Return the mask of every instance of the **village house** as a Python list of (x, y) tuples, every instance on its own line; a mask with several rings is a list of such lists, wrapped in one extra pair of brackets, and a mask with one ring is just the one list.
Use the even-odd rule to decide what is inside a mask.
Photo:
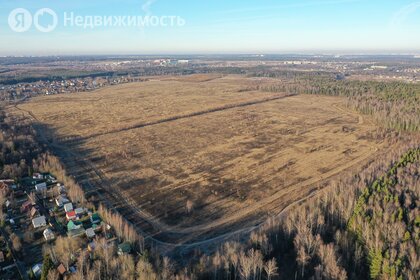
[(44, 237), (46, 241), (54, 240), (55, 238), (54, 232), (53, 232), (51, 228), (48, 228), (44, 230), (43, 233)]
[(67, 231), (69, 232), (76, 229), (80, 229), (82, 227), (82, 223), (77, 221), (70, 220), (67, 225)]
[(43, 183), (36, 184), (35, 186), (35, 190), (39, 193), (45, 192), (47, 189), (47, 185), (44, 181)]
[(42, 180), (43, 178), (43, 176), (39, 173), (34, 173), (32, 177), (33, 179), (37, 179)]
[(21, 206), (21, 213), (24, 213), (30, 210), (34, 204), (32, 202), (28, 200), (29, 201), (24, 202)]
[(45, 216), (39, 216), (41, 217), (34, 218), (32, 221), (32, 223), (35, 229), (38, 228), (48, 225), (47, 224)]
[(56, 204), (58, 207), (62, 207), (66, 204), (70, 202), (64, 195), (61, 195), (55, 199)]
[(130, 243), (126, 242), (119, 244), (118, 247), (118, 255), (125, 255), (130, 254), (131, 250), (131, 246)]
[(68, 211), (70, 212), (66, 212), (66, 216), (67, 220), (76, 220), (77, 218), (76, 212), (74, 211)]
[(95, 232), (93, 228), (89, 228), (85, 231), (87, 238), (93, 239), (96, 235)]
[(64, 204), (64, 210), (66, 213), (71, 211), (73, 210), (73, 206), (72, 203), (66, 203), (68, 204)]
[(77, 208), (74, 210), (77, 216), (80, 217), (86, 212), (84, 208), (80, 207), (78, 208)]
[(90, 216), (90, 220), (92, 224), (97, 224), (101, 223), (101, 219), (99, 215), (100, 214), (95, 213)]
[(9, 179), (7, 180), (0, 180), (0, 192), (1, 192), (7, 196), (12, 190), (16, 189), (16, 185), (14, 184), (14, 180)]
[(63, 184), (57, 183), (58, 190), (61, 195), (65, 195), (67, 192), (66, 188)]
[(48, 180), (52, 181), (57, 179), (55, 177), (50, 174), (52, 173), (45, 172), (43, 173), (34, 173), (32, 177), (33, 177), (33, 179), (44, 180)]

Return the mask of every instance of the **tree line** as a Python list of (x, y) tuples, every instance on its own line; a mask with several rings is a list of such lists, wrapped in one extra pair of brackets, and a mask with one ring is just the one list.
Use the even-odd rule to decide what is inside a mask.
[(293, 75), (286, 72), (277, 74), (281, 81), (270, 85), (260, 85), (258, 89), (271, 92), (284, 92), (294, 94), (317, 94), (335, 96), (342, 96), (347, 98), (347, 106), (362, 113), (370, 115), (380, 124), (386, 127), (400, 131), (410, 131), (412, 132), (420, 130), (420, 84), (413, 84), (401, 82), (356, 81), (338, 79), (326, 74), (320, 73), (294, 73)]
[(21, 177), (28, 176), (31, 171), (31, 165), (32, 159), (36, 157), (42, 150), (42, 147), (36, 142), (36, 132), (32, 127), (30, 121), (19, 115), (14, 115), (7, 113), (0, 106), (0, 178), (5, 179), (16, 179)]

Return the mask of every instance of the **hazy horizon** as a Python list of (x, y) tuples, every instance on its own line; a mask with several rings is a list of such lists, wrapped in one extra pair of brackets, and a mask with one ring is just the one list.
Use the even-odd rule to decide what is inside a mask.
[(420, 54), (420, 50), (418, 51), (385, 52), (376, 51), (368, 52), (330, 52), (326, 51), (314, 52), (292, 52), (265, 53), (259, 52), (251, 53), (233, 52), (229, 53), (225, 52), (199, 53), (200, 52), (195, 53), (191, 52), (187, 53), (169, 53), (164, 52), (160, 53), (88, 53), (73, 53), (29, 54), (0, 54), (0, 58), (13, 57), (19, 58), (20, 57), (110, 57), (114, 56), (119, 57), (157, 57), (161, 56), (170, 57), (196, 57), (229, 56), (238, 57), (245, 56), (243, 57), (260, 56), (283, 56), (287, 57), (300, 56), (306, 57), (307, 56), (336, 56), (340, 57), (351, 56), (367, 56), (365, 57), (374, 56), (415, 56), (417, 59)]

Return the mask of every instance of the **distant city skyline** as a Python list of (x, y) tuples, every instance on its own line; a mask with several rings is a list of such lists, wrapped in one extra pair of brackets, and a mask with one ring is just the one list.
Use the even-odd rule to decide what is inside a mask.
[[(364, 0), (304, 0), (286, 1), (264, 0), (254, 1), (250, 0), (212, 1), (163, 0), (81, 1), (38, 1), (22, 0), (10, 1), (0, 0), (0, 56), (41, 55), (114, 55), (191, 54), (277, 54), (281, 53), (312, 54), (420, 54), (420, 1)], [(44, 33), (31, 26), (28, 31), (20, 33), (13, 31), (10, 26), (10, 13), (17, 8), (24, 8), (34, 15), (40, 8), (49, 8), (57, 14), (58, 24), (53, 31)], [(100, 18), (149, 17), (164, 18), (167, 24), (169, 17), (176, 17), (183, 20), (186, 24), (169, 26), (156, 25), (144, 27), (132, 26), (104, 26), (96, 25), (92, 28), (90, 19), (95, 16)], [(83, 18), (83, 24), (76, 26), (64, 26), (64, 14), (71, 14)], [(51, 20), (48, 16), (41, 16), (39, 23), (48, 27)]]

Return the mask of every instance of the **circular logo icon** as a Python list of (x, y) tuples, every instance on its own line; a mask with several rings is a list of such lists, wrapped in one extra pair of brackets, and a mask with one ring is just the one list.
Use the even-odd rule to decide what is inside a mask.
[[(56, 27), (58, 23), (58, 18), (56, 13), (51, 9), (47, 8), (44, 8), (37, 11), (34, 16), (34, 24), (37, 29), (41, 32), (49, 32), (53, 31)], [(40, 22), (41, 18), (48, 22), (45, 25), (44, 21), (43, 23)]]
[(10, 12), (8, 19), (9, 26), (13, 31), (18, 32), (23, 32), (28, 31), (32, 24), (32, 18), (31, 14), (28, 10), (21, 8), (17, 8)]

